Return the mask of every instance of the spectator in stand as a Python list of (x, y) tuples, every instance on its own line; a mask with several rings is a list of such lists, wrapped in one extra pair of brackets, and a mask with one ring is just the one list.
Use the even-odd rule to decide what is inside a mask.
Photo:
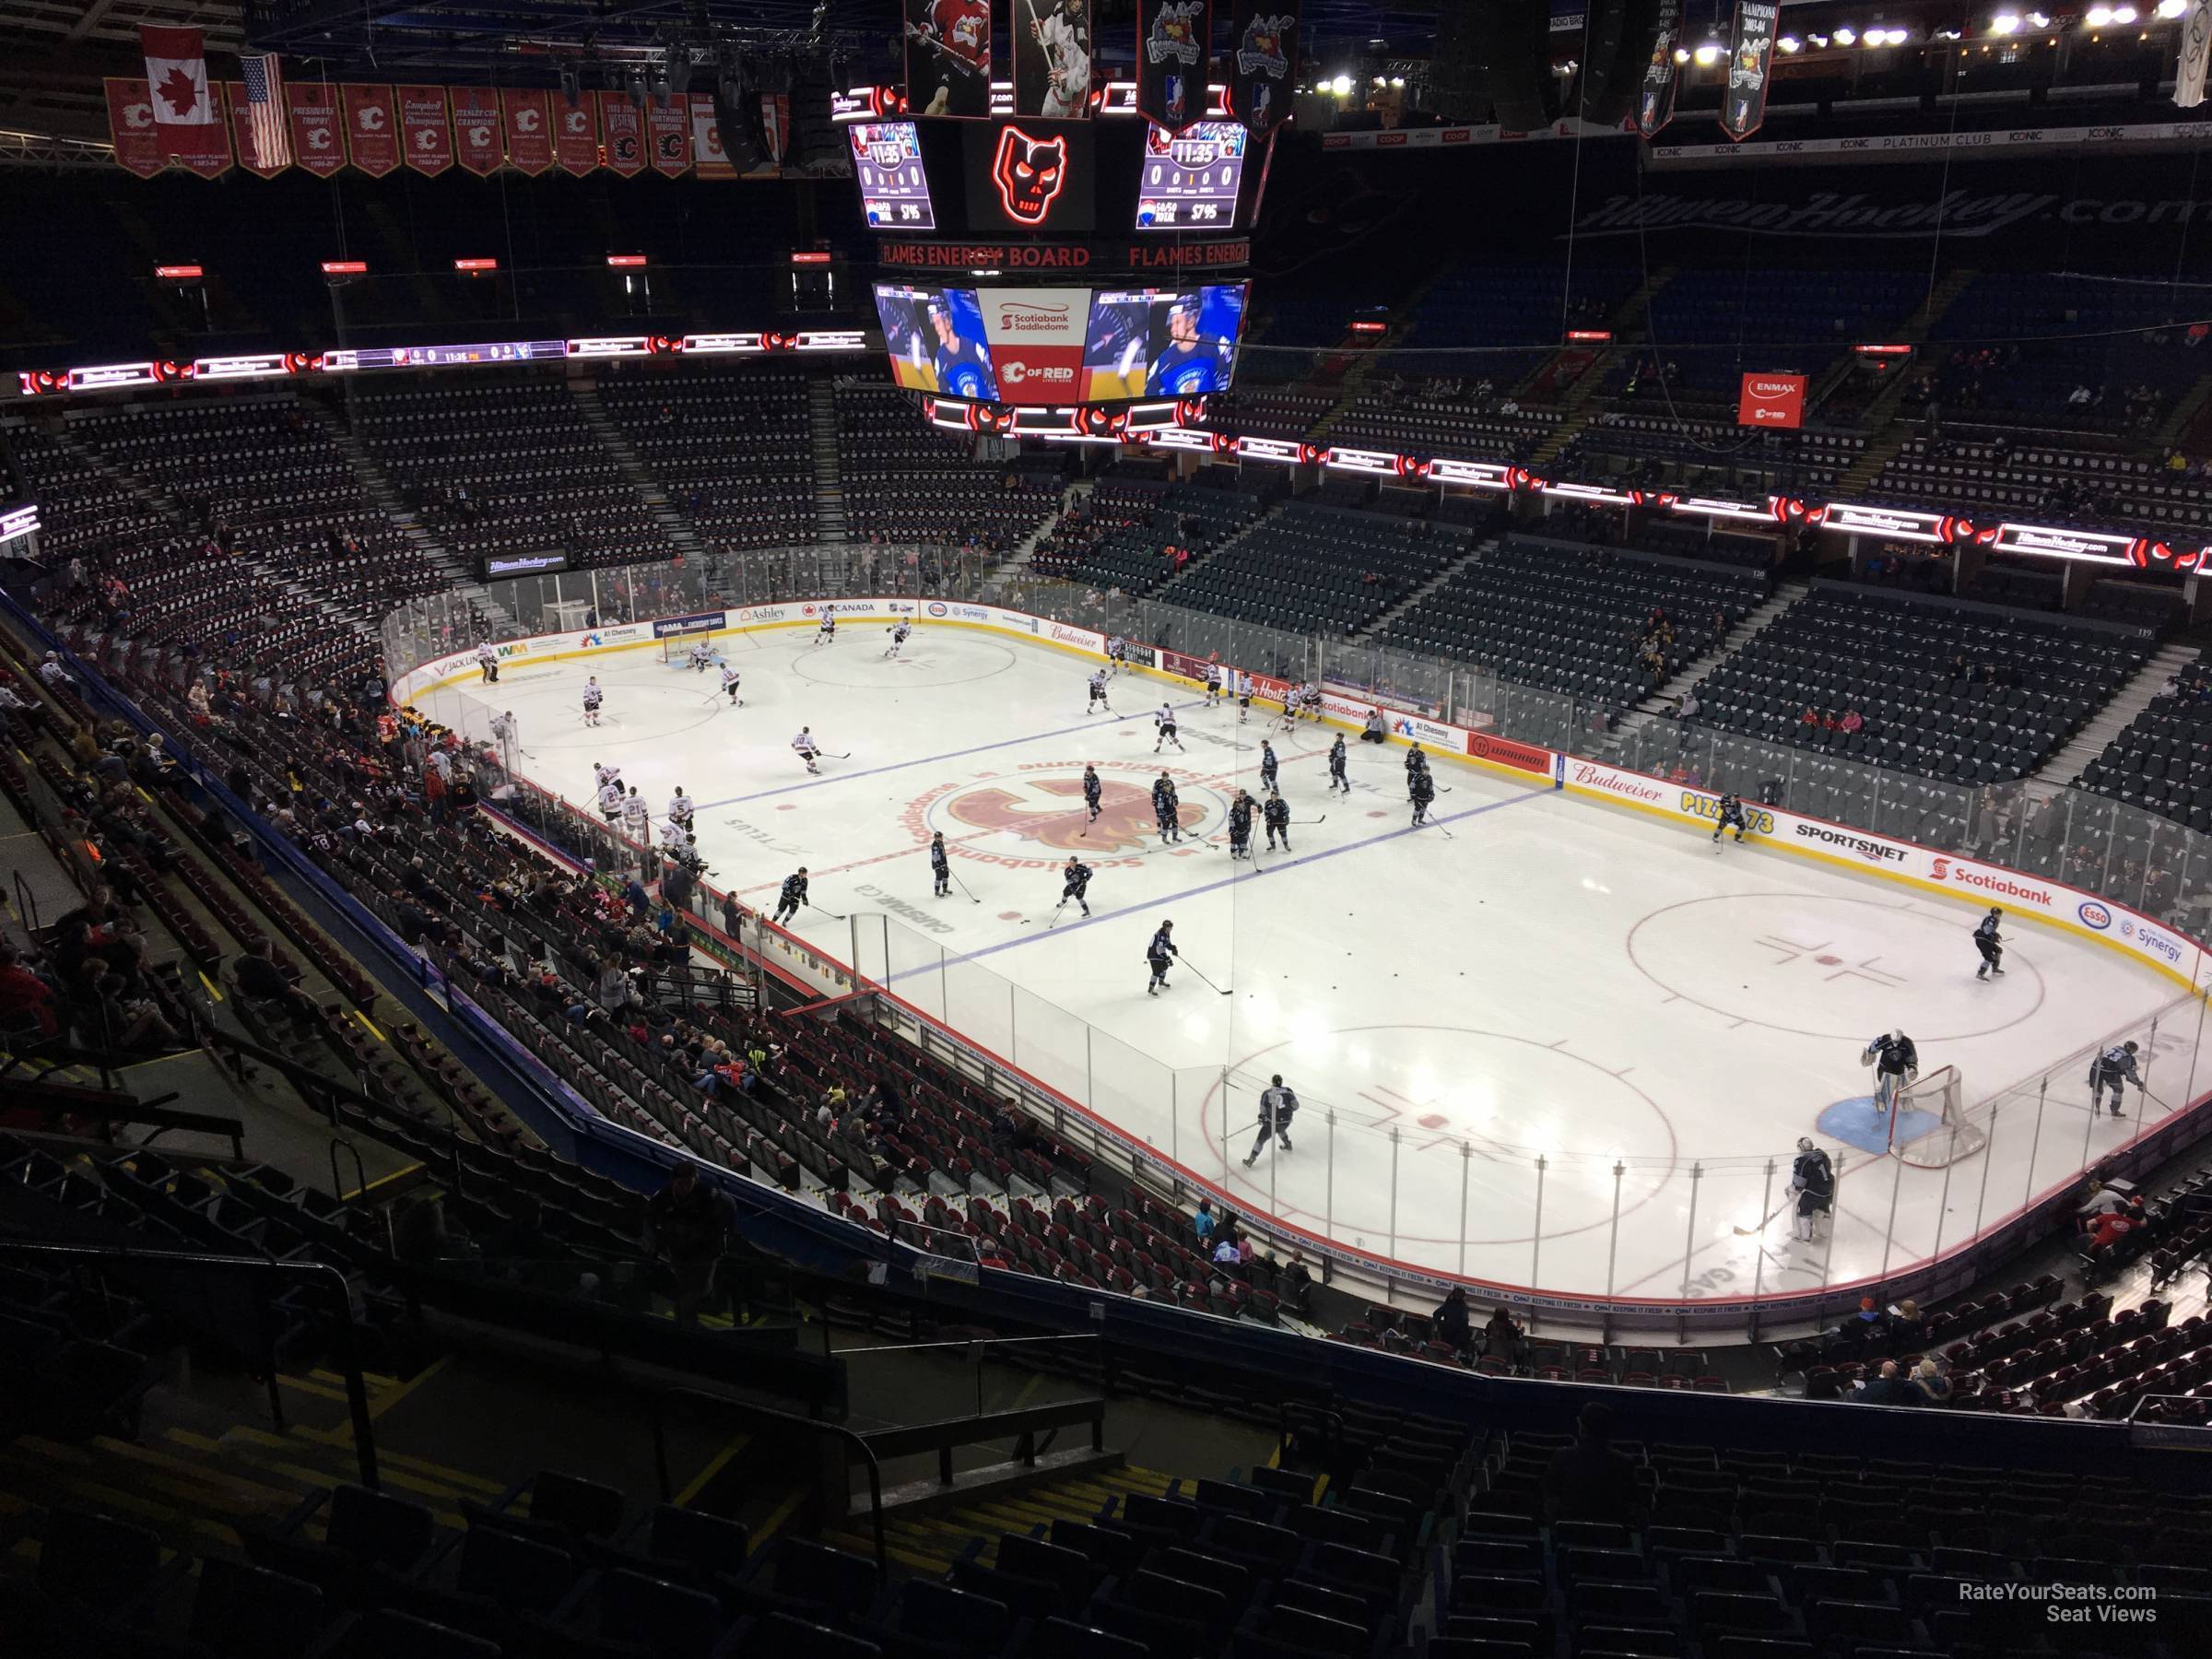
[(231, 961), (232, 971), (241, 995), (254, 1002), (271, 1004), (281, 1007), (291, 1021), (295, 1036), (305, 1038), (313, 1035), (319, 1015), (314, 1002), (292, 983), (265, 954), (250, 947)]
[(1947, 1406), (1951, 1403), (1954, 1393), (1953, 1383), (1942, 1372), (1938, 1362), (1932, 1356), (1921, 1359), (1910, 1381), (1911, 1389), (1918, 1397), (1913, 1403), (1933, 1406)]
[(1615, 1414), (1611, 1406), (1596, 1400), (1583, 1406), (1578, 1420), (1577, 1442), (1555, 1452), (1543, 1478), (1541, 1491), (1547, 1522), (1586, 1521), (1625, 1526), (1637, 1524), (1642, 1502), (1633, 1464), (1610, 1445)]
[(1430, 1316), (1436, 1337), (1464, 1355), (1468, 1347), (1472, 1333), (1472, 1324), (1464, 1287), (1454, 1287)]
[(699, 1180), (697, 1168), (688, 1161), (677, 1164), (666, 1185), (647, 1202), (643, 1243), (646, 1253), (662, 1260), (673, 1277), (677, 1317), (679, 1325), (696, 1325), (702, 1307), (710, 1303), (715, 1295), (715, 1275), (731, 1230), (727, 1208), (720, 1193)]
[(2123, 1207), (2103, 1211), (2094, 1217), (2088, 1226), (2088, 1245), (2092, 1252), (2100, 1252), (2112, 1248), (2147, 1224), (2143, 1196), (2138, 1193), (2127, 1198)]
[(1216, 1229), (1217, 1221), (1209, 1198), (1201, 1198), (1192, 1220), (1192, 1230), (1202, 1244), (1206, 1244)]
[(1923, 1404), (1923, 1398), (1909, 1381), (1902, 1375), (1898, 1361), (1891, 1359), (1883, 1361), (1877, 1376), (1860, 1382), (1852, 1397), (1857, 1403), (1895, 1406)]
[(0, 1030), (18, 1032), (32, 1029), (42, 1039), (58, 1035), (61, 1028), (58, 999), (53, 988), (23, 962), (11, 946), (0, 941)]
[(1510, 1365), (1517, 1362), (1524, 1336), (1523, 1330), (1506, 1309), (1501, 1305), (1495, 1309), (1485, 1326), (1484, 1338), (1484, 1354)]

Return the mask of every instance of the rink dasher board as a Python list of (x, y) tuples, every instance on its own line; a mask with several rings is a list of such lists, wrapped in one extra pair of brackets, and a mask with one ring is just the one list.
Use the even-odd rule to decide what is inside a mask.
[[(1747, 801), (1752, 843), (1969, 905), (2001, 905), (2007, 918), (2023, 917), (2098, 941), (2199, 995), (2206, 991), (2206, 950), (2200, 941), (2100, 895), (1996, 865)], [(822, 609), (832, 606), (838, 620), (971, 628), (1044, 644), (1095, 662), (1105, 661), (1105, 634), (1019, 611), (960, 601), (877, 598), (794, 602), (725, 609), (720, 628), (698, 629), (712, 612), (509, 641), (497, 646), (501, 663), (549, 664), (652, 646), (669, 637), (710, 641), (720, 636), (818, 627)], [(1426, 743), (1449, 758), (1528, 787), (1555, 789), (1656, 817), (1677, 826), (1712, 826), (1717, 820), (1719, 794), (1396, 711), (1387, 711), (1392, 744)], [(433, 691), (481, 682), (473, 647), (410, 669), (392, 682), (389, 697), (396, 707)], [(1369, 706), (1331, 691), (1323, 695), (1324, 723), (1347, 731), (1362, 731)], [(1189, 675), (1138, 663), (1124, 667), (1178, 687), (1198, 690), (1204, 683)], [(1163, 654), (1198, 668), (1196, 660), (1171, 652)], [(1254, 675), (1255, 684), (1282, 682)]]

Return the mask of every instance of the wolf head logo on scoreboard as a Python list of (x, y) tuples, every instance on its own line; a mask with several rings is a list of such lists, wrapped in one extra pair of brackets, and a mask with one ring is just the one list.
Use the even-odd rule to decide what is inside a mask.
[(1040, 141), (1011, 124), (1001, 132), (991, 174), (1006, 217), (1026, 225), (1042, 225), (1065, 182), (1067, 167), (1066, 141), (1064, 135)]

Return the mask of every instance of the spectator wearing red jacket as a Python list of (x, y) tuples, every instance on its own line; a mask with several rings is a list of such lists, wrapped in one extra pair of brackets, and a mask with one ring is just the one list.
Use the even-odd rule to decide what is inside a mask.
[(2099, 1214), (2090, 1224), (2088, 1236), (2090, 1248), (2098, 1250), (2108, 1249), (2144, 1226), (2143, 1200), (2139, 1194), (2130, 1199), (2125, 1208)]

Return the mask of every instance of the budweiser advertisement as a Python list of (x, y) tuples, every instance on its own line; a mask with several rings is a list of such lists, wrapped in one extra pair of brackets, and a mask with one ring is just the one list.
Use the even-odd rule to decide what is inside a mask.
[(1742, 376), (1737, 419), (1740, 425), (1758, 428), (1795, 429), (1802, 427), (1807, 376), (1797, 373), (1747, 373)]
[(1081, 372), (1089, 300), (1088, 290), (1077, 288), (1010, 288), (980, 289), (984, 334), (1002, 401), (1018, 404), (1065, 402), (1075, 397)]

